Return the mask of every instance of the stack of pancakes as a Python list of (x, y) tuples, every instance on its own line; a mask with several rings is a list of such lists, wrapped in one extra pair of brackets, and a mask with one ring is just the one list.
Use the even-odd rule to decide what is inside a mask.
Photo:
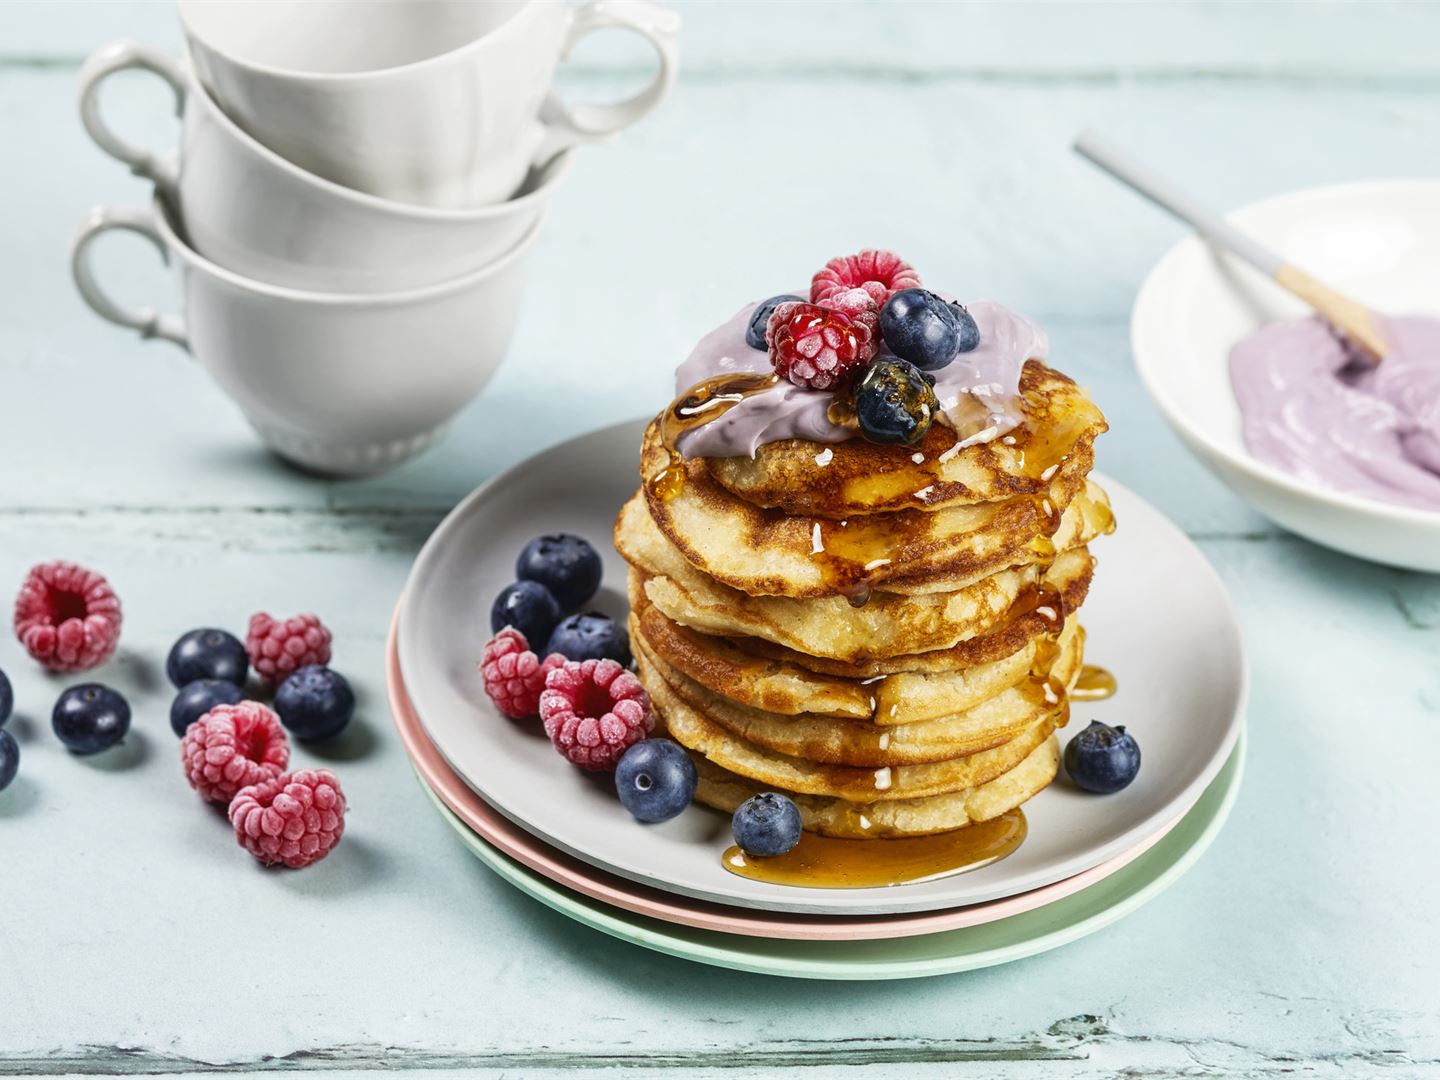
[(630, 565), (631, 637), (640, 677), (651, 696), (661, 729), (692, 752), (699, 769), (698, 800), (728, 812), (759, 791), (778, 790), (795, 799), (808, 830), (842, 837), (886, 837), (937, 833), (993, 818), (1018, 806), (1052, 782), (1060, 759), (1055, 730), (1068, 719), (1066, 694), (1081, 670), (1085, 634), (1075, 619), (1094, 572), (1088, 541), (1114, 528), (1105, 493), (1089, 479), (1095, 438), (1107, 428), (1101, 412), (1071, 380), (1031, 359), (1020, 380), (1027, 421), (1007, 436), (961, 449), (954, 429), (938, 422), (917, 446), (882, 446), (857, 437), (834, 445), (790, 439), (761, 446), (754, 457), (677, 459), (662, 437), (665, 413), (648, 427), (642, 452), (642, 486), (617, 517), (615, 544)]

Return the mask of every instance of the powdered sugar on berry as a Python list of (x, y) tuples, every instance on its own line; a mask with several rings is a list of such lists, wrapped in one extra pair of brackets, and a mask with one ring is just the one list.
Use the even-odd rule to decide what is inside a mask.
[[(1045, 332), (1029, 319), (991, 300), (964, 302), (980, 331), (980, 344), (935, 373), (935, 390), (942, 413), (952, 422), (965, 445), (988, 441), (1015, 429), (1024, 419), (1019, 392), (1020, 374), (1026, 359), (1044, 360), (1049, 352)], [(771, 390), (745, 398), (712, 421), (681, 436), (678, 449), (686, 458), (752, 456), (765, 443), (793, 438), (835, 444), (856, 436), (856, 431), (833, 423), (826, 414), (833, 395), (782, 382)], [(745, 340), (746, 325), (757, 304), (748, 304), (731, 319), (704, 337), (676, 371), (676, 396), (710, 378), (740, 372), (770, 373), (772, 366), (768, 353), (748, 347)], [(944, 293), (936, 293), (949, 302), (956, 298)], [(793, 290), (802, 295), (810, 290)]]

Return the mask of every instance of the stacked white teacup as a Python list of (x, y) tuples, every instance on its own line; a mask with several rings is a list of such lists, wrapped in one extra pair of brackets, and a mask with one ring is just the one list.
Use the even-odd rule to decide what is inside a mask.
[[(81, 296), (103, 318), (188, 349), (235, 401), (269, 446), (298, 465), (332, 475), (363, 475), (384, 470), (429, 446), (495, 371), (511, 338), (529, 252), (575, 145), (606, 139), (655, 108), (675, 81), (677, 15), (642, 0), (599, 0), (575, 8), (557, 0), (179, 0), (188, 53), (184, 61), (134, 42), (115, 42), (94, 53), (81, 74), (80, 110), (85, 126), (100, 148), (155, 184), (155, 199), (146, 209), (94, 208), (73, 241), (72, 268)], [(582, 37), (603, 27), (628, 29), (651, 42), (659, 68), (646, 88), (621, 103), (567, 105), (551, 87), (558, 64)], [(145, 235), (179, 272), (180, 315), (123, 307), (99, 287), (89, 254), (94, 237), (115, 228)], [(171, 85), (184, 118), (178, 152), (161, 156), (123, 141), (100, 118), (99, 89), (108, 76), (127, 69), (149, 70)]]

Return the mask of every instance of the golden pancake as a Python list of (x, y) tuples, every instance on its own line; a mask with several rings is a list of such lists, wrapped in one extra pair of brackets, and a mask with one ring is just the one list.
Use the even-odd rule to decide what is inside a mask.
[[(1033, 649), (1035, 642), (1053, 632), (1053, 620), (1037, 611), (1037, 603), (1041, 598), (1032, 587), (1007, 612), (1003, 621), (980, 636), (962, 641), (951, 648), (850, 662), (814, 656), (756, 637), (735, 637), (728, 639), (738, 650), (756, 656), (791, 664), (823, 674), (849, 679), (868, 680), (887, 675), (947, 673), (1000, 661), (1023, 649)], [(1045, 584), (1057, 592), (1064, 612), (1076, 612), (1086, 600), (1095, 562), (1093, 556), (1087, 560), (1060, 558), (1044, 577)], [(902, 680), (894, 685), (897, 692), (907, 684)]]
[(981, 503), (1045, 493), (1058, 477), (1074, 489), (1093, 466), (1093, 442), (1108, 427), (1098, 408), (1069, 378), (1033, 359), (1025, 364), (1020, 382), (1027, 422), (1005, 437), (956, 450), (957, 435), (952, 427), (938, 422), (918, 445), (901, 448), (878, 445), (858, 437), (829, 447), (802, 440), (784, 440), (761, 445), (755, 455), (708, 459), (705, 464), (714, 480), (740, 498), (761, 507), (780, 509), (788, 514), (840, 517), (909, 509), (931, 510), (950, 505)]
[[(823, 675), (785, 661), (768, 660), (745, 653), (726, 638), (701, 634), (675, 624), (644, 598), (643, 588), (632, 589), (632, 638), (641, 633), (658, 657), (716, 693), (771, 712), (788, 714), (807, 713), (850, 719), (869, 719), (873, 713), (875, 696), (861, 680), (850, 680)], [(639, 585), (638, 576), (632, 571), (632, 579)], [(640, 603), (633, 598), (638, 591)]]
[(989, 663), (928, 672), (904, 672), (847, 678), (815, 671), (791, 660), (761, 656), (746, 649), (756, 642), (703, 634), (677, 625), (647, 601), (637, 573), (631, 570), (631, 613), (655, 655), (667, 664), (717, 694), (767, 712), (791, 715), (805, 713), (891, 725), (918, 723), (961, 712), (1012, 687), (1030, 674), (1036, 655), (1039, 637), (1024, 642), (1015, 653)]
[[(1045, 492), (996, 502), (951, 506), (933, 511), (907, 510), (845, 518), (788, 515), (754, 506), (712, 481), (702, 458), (685, 463), (686, 478), (677, 493), (658, 493), (650, 482), (641, 488), (656, 526), (694, 566), (719, 581), (749, 594), (810, 598), (845, 595), (878, 588), (893, 592), (953, 591), (1010, 566), (1087, 542), (1113, 525), (1103, 490), (1085, 490), (1084, 474), (1056, 476)], [(660, 444), (656, 424), (650, 425), (642, 455), (642, 476), (653, 477), (671, 466), (669, 454)]]
[(932, 763), (975, 754), (1006, 743), (1045, 718), (1062, 713), (1064, 706), (1050, 679), (1067, 689), (1078, 675), (1083, 654), (1083, 632), (1073, 622), (1061, 636), (1053, 666), (970, 708), (935, 720), (882, 727), (871, 723), (805, 714), (786, 716), (755, 709), (714, 693), (657, 658), (637, 621), (632, 618), (631, 639), (634, 650), (682, 701), (737, 738), (775, 752), (823, 764), (872, 767)]
[(768, 596), (753, 597), (717, 582), (695, 569), (657, 530), (642, 500), (633, 500), (623, 508), (616, 529), (616, 545), (626, 560), (649, 575), (644, 586), (648, 600), (675, 622), (711, 634), (759, 637), (807, 654), (850, 662), (945, 649), (997, 627), (1026, 589), (1043, 579), (1063, 580), (1089, 571), (1089, 553), (1083, 548), (1063, 553), (1045, 573), (1034, 564), (1003, 571), (952, 593), (908, 596), (878, 591), (858, 609), (841, 596), (807, 600)]
[[(824, 835), (851, 838), (885, 838), (925, 835), (964, 827), (974, 822), (990, 820), (1023, 804), (1050, 784), (1058, 772), (1060, 753), (1058, 740), (1052, 735), (1009, 771), (984, 784), (958, 792), (924, 798), (858, 804), (843, 800), (796, 793), (790, 795), (800, 810), (804, 828)], [(698, 776), (697, 801), (730, 814), (751, 796), (770, 789), (730, 772), (702, 757), (696, 757)]]
[(953, 792), (981, 785), (1011, 769), (1052, 734), (1057, 719), (1049, 714), (1003, 744), (976, 753), (938, 762), (870, 768), (819, 763), (775, 752), (737, 737), (687, 702), (663, 680), (641, 650), (637, 658), (639, 675), (650, 694), (656, 716), (671, 738), (728, 770), (768, 786), (793, 792), (838, 798), (853, 802), (878, 802), (913, 799)]

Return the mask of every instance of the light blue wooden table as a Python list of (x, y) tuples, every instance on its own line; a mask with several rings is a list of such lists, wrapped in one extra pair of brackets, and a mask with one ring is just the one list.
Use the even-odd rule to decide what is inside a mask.
[[(0, 661), (16, 682), (23, 775), (0, 799), (0, 1073), (469, 1072), (492, 1076), (886, 1076), (1113, 1076), (1440, 1076), (1440, 969), (1433, 729), (1440, 718), (1440, 580), (1376, 568), (1281, 534), (1193, 464), (1150, 408), (1130, 370), (1126, 325), (1133, 290), (1178, 229), (1066, 152), (1080, 125), (1101, 127), (1225, 206), (1316, 182), (1435, 173), (1440, 163), (1440, 6), (1419, 3), (685, 4), (685, 73), (666, 108), (615, 146), (582, 154), (537, 249), (521, 329), (503, 370), (439, 450), (377, 481), (337, 484), (303, 478), (268, 459), (231, 407), (177, 349), (126, 337), (81, 309), (65, 269), (66, 239), (91, 202), (142, 203), (147, 191), (87, 143), (74, 113), (76, 68), (90, 49), (119, 35), (173, 47), (179, 36), (167, 3), (0, 2), (0, 238), (0, 591), (12, 589), (32, 562), (63, 555), (104, 569), (126, 602), (125, 651), (99, 674), (132, 696), (137, 724), (125, 750), (93, 761), (69, 757), (47, 731), (58, 684), (38, 674), (6, 635)], [(387, 621), (413, 555), (441, 515), (477, 483), (528, 454), (583, 430), (656, 409), (688, 344), (750, 296), (801, 281), (828, 256), (874, 243), (896, 248), (947, 289), (1002, 299), (1046, 323), (1058, 364), (1090, 385), (1112, 420), (1100, 464), (1174, 516), (1218, 567), (1241, 609), (1255, 672), (1248, 777), (1227, 831), (1187, 878), (1140, 912), (1079, 944), (1004, 968), (908, 984), (807, 984), (706, 969), (644, 952), (583, 929), (517, 894), (464, 853), (417, 788), (385, 714), (381, 660)], [(258, 609), (320, 611), (337, 633), (336, 660), (362, 695), (357, 729), (332, 756), (352, 798), (349, 832), (335, 857), (303, 874), (260, 873), (191, 797), (178, 773), (161, 662), (175, 634), (200, 623), (237, 626)], [(161, 146), (174, 131), (164, 90), (137, 77), (108, 103), (120, 126)], [(600, 45), (579, 58), (567, 81), (576, 92), (612, 93), (637, 80), (644, 57)], [(141, 245), (118, 238), (104, 247), (131, 300), (168, 305), (171, 285)]]

